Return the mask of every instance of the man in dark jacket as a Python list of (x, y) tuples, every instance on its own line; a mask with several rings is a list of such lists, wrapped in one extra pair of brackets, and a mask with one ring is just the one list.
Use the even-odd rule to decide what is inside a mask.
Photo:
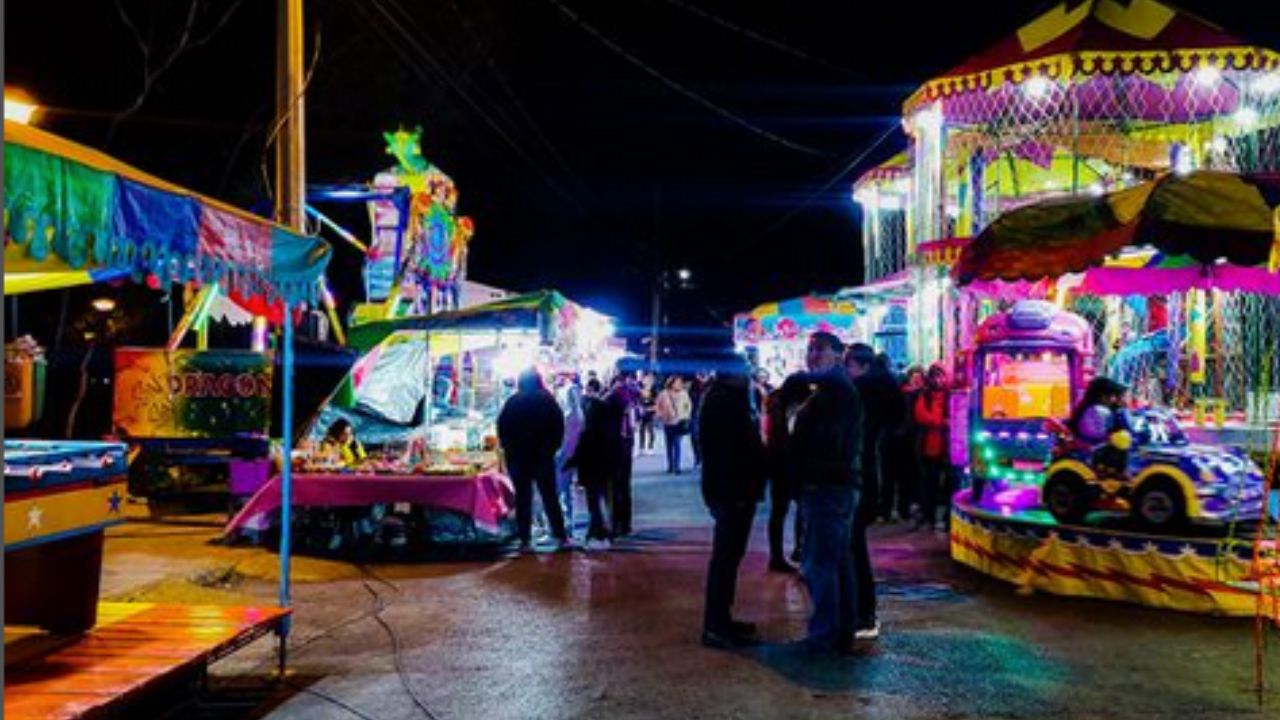
[(563, 548), (569, 545), (562, 513), (556, 491), (556, 473), (555, 457), (563, 439), (564, 427), (563, 416), (555, 399), (545, 388), (540, 375), (531, 369), (522, 373), (518, 380), (518, 390), (503, 406), (497, 421), (499, 439), (504, 453), (507, 469), (516, 490), (517, 522), (522, 552), (531, 550), (532, 498), (535, 483), (541, 498), (554, 536)]
[(731, 612), (734, 601), (738, 569), (747, 548), (757, 503), (762, 499), (766, 466), (764, 449), (757, 418), (752, 410), (745, 364), (735, 357), (728, 367), (712, 382), (704, 398), (700, 416), (703, 465), (701, 489), (704, 501), (714, 520), (713, 548), (708, 569), (702, 643), (710, 647), (727, 648), (750, 641), (755, 635), (755, 625), (733, 620)]
[(832, 333), (816, 332), (810, 338), (805, 359), (814, 391), (796, 413), (791, 445), (793, 476), (800, 489), (801, 511), (805, 519), (803, 570), (813, 607), (806, 642), (813, 651), (840, 650), (851, 643), (855, 629), (857, 590), (851, 552), (851, 534), (861, 486), (862, 428), (862, 405), (856, 390), (841, 367), (842, 343)]
[(856, 638), (861, 639), (876, 639), (879, 633), (874, 577), (870, 559), (867, 529), (879, 514), (887, 518), (891, 514), (893, 481), (885, 476), (883, 460), (888, 439), (899, 431), (905, 421), (906, 413), (905, 399), (901, 389), (887, 368), (876, 362), (876, 354), (870, 345), (855, 343), (849, 347), (844, 359), (845, 368), (863, 401), (865, 410), (862, 455), (864, 490), (855, 518), (852, 534), (852, 550), (858, 585), (858, 612)]

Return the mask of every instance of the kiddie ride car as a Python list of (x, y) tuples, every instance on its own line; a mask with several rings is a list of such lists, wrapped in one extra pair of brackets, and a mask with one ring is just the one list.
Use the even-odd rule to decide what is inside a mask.
[(1153, 530), (1169, 532), (1184, 528), (1189, 523), (1219, 525), (1259, 519), (1265, 508), (1265, 480), (1259, 468), (1241, 449), (1191, 444), (1171, 415), (1155, 408), (1128, 412), (1129, 431), (1114, 432), (1108, 442), (1099, 447), (1079, 440), (1057, 421), (1048, 425), (1058, 436), (1042, 491), (1042, 501), (1057, 521), (1064, 524), (1080, 524), (1091, 510), (1128, 511), (1137, 522)]

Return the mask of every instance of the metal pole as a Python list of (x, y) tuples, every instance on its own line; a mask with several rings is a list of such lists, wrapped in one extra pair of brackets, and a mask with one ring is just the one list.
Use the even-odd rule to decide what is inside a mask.
[[(291, 530), (293, 423), (293, 325), (290, 305), (287, 301), (284, 305), (282, 332), (282, 429), (281, 509), (280, 568), (279, 607), (289, 607), (291, 603)], [(286, 617), (282, 622), (279, 632), (280, 642), (279, 657), (280, 671), (283, 676), (287, 655), (287, 639), (290, 627), (290, 618)]]
[[(275, 213), (277, 221), (301, 233), (305, 225), (305, 129), (303, 7), (303, 0), (279, 0), (277, 20), (277, 117), (284, 118), (276, 147), (276, 198)], [(280, 572), (279, 603), (281, 607), (290, 607), (290, 580), (293, 420), (293, 329), (290, 303), (283, 302), (282, 351), (282, 439)], [(290, 617), (285, 617), (279, 627), (279, 670), (283, 676), (287, 658), (287, 640), (290, 628)]]
[(661, 274), (655, 281), (652, 296), (652, 309), (649, 357), (649, 368), (651, 372), (656, 372), (658, 359), (658, 349), (660, 338), (660, 329), (662, 282)]

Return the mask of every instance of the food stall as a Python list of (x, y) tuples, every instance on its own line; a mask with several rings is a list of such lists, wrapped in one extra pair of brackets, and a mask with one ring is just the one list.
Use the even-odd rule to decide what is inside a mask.
[(806, 344), (809, 334), (818, 331), (830, 332), (845, 342), (852, 342), (867, 336), (853, 302), (826, 296), (809, 296), (762, 304), (749, 312), (734, 315), (734, 342), (739, 351), (755, 356), (755, 365), (768, 371), (772, 382), (781, 384), (782, 379), (794, 372), (803, 370)]
[[(500, 471), (496, 433), (496, 418), (520, 371), (534, 366), (549, 376), (594, 370), (601, 375), (616, 362), (619, 353), (611, 342), (612, 324), (607, 317), (569, 301), (556, 291), (540, 291), (462, 310), (366, 323), (352, 328), (350, 343), (366, 351), (305, 430), (298, 458), (298, 503), (318, 507), (405, 503), (416, 506), (410, 518), (412, 537), (437, 543), (445, 540), (435, 528), (442, 520), (433, 513), (441, 509), (465, 515), (471, 526), (453, 534), (468, 542), (503, 540), (514, 498), (510, 482)], [(274, 479), (255, 495), (227, 526), (227, 534), (268, 529), (279, 500)], [(326, 432), (338, 420), (350, 422), (355, 435), (369, 451), (369, 459), (353, 467), (341, 467), (321, 447)]]

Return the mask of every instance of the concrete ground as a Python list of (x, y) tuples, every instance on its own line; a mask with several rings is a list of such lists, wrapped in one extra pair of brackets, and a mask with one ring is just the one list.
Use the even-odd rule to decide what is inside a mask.
[[(662, 476), (656, 458), (641, 458), (636, 469), (637, 537), (610, 550), (511, 556), (484, 561), (362, 565), (299, 557), (294, 566), (296, 619), (290, 643), (289, 676), (284, 685), (266, 685), (275, 661), (274, 642), (262, 640), (213, 665), (210, 701), (199, 707), (199, 718), (417, 718), (734, 718), (1197, 717), (1280, 717), (1280, 657), (1273, 632), (1267, 672), (1271, 688), (1261, 698), (1253, 692), (1253, 622), (1151, 610), (1114, 603), (1016, 594), (1013, 588), (950, 561), (943, 536), (889, 525), (872, 529), (884, 635), (856, 656), (828, 659), (807, 658), (798, 646), (807, 612), (805, 592), (796, 577), (766, 573), (765, 515), (761, 514), (741, 573), (738, 616), (758, 622), (766, 643), (738, 653), (704, 649), (698, 642), (710, 526), (699, 500), (697, 475)], [(115, 530), (108, 544), (103, 593), (116, 599), (273, 603), (278, 557), (264, 549), (213, 545), (217, 517), (180, 522), (131, 524)]]

